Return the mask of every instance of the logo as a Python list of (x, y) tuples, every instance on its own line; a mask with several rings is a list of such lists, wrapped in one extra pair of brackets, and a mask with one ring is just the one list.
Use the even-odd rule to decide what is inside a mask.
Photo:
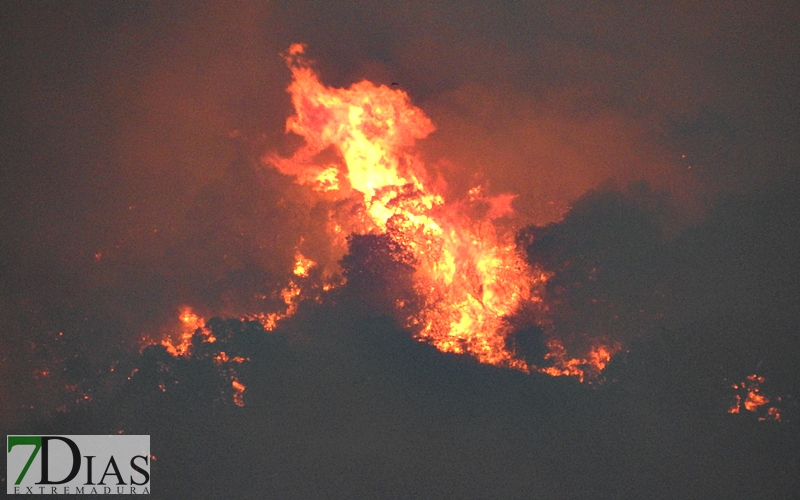
[(7, 440), (7, 494), (150, 494), (150, 435), (84, 435), (14, 436), (8, 435)]

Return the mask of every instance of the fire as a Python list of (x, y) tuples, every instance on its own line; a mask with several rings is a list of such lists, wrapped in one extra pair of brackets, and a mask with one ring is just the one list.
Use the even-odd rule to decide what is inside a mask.
[[(263, 325), (266, 330), (271, 331), (275, 329), (280, 321), (291, 316), (296, 312), (302, 293), (302, 288), (292, 280), (280, 291), (280, 296), (286, 308), (282, 311), (266, 313), (259, 313), (248, 316), (244, 319), (253, 319), (258, 321)], [(296, 264), (294, 273), (299, 276), (307, 276), (306, 269)], [(304, 274), (298, 274), (299, 271)]]
[(282, 310), (249, 314), (241, 319), (254, 320), (262, 324), (266, 330), (271, 331), (275, 329), (281, 321), (294, 315), (301, 301), (309, 298), (320, 302), (323, 293), (332, 290), (343, 283), (337, 276), (329, 276), (323, 272), (319, 275), (321, 282), (312, 278), (311, 271), (319, 266), (316, 262), (306, 257), (297, 249), (295, 255), (295, 262), (291, 273), (296, 277), (289, 280), (287, 284), (277, 293), (275, 298), (279, 298), (283, 304)]
[(205, 320), (201, 317), (195, 314), (190, 307), (186, 306), (181, 308), (179, 319), (181, 323), (178, 340), (176, 343), (172, 338), (165, 338), (160, 343), (173, 356), (181, 356), (186, 355), (191, 344), (192, 336), (198, 331), (203, 337), (205, 342), (214, 343), (216, 340), (209, 330), (205, 328)]
[[(197, 341), (198, 335), (200, 344), (224, 344), (224, 342), (217, 343), (217, 339), (206, 324), (206, 319), (196, 314), (189, 306), (184, 306), (180, 309), (178, 318), (180, 323), (178, 329), (177, 341), (172, 336), (168, 336), (159, 342), (155, 342), (147, 337), (143, 338), (143, 349), (148, 346), (157, 345), (162, 345), (173, 358), (191, 358), (197, 354), (193, 350), (193, 342)], [(246, 388), (239, 380), (233, 365), (250, 361), (250, 359), (240, 356), (229, 356), (227, 352), (219, 350), (209, 357), (220, 370), (220, 374), (230, 379), (233, 392), (232, 397), (234, 403), (238, 406), (244, 406), (243, 394)], [(158, 385), (160, 392), (167, 392), (167, 385), (161, 380)], [(130, 381), (138, 372), (135, 368), (126, 379)]]
[(538, 371), (552, 376), (575, 376), (582, 382), (587, 379), (598, 375), (607, 365), (614, 353), (618, 351), (619, 347), (612, 348), (604, 345), (599, 345), (592, 347), (586, 358), (568, 358), (566, 350), (561, 342), (556, 339), (551, 339), (547, 344), (550, 351), (544, 358), (554, 361), (554, 365), (549, 367), (539, 368)]
[[(423, 111), (413, 105), (405, 91), (363, 81), (346, 88), (325, 87), (303, 56), (304, 46), (294, 43), (284, 55), (294, 79), (288, 88), (296, 113), (287, 120), (287, 130), (303, 137), (306, 143), (290, 158), (267, 155), (265, 161), (329, 197), (354, 200), (360, 208), (358, 216), (334, 224), (332, 233), (387, 234), (398, 244), (415, 268), (415, 290), (425, 303), (405, 321), (419, 339), (430, 342), (442, 351), (471, 354), (482, 362), (528, 370), (526, 364), (507, 350), (505, 339), (509, 329), (506, 320), (527, 302), (537, 299), (532, 289), (546, 280), (546, 274), (533, 271), (519, 254), (510, 231), (500, 231), (494, 221), (510, 213), (513, 196), (485, 197), (480, 187), (471, 190), (469, 200), (447, 204), (443, 195), (431, 186), (424, 163), (413, 151), (414, 142), (427, 136), (436, 129)], [(337, 154), (339, 161), (319, 161), (325, 151)], [(299, 258), (294, 273), (299, 276), (307, 269)], [(485, 207), (483, 216), (475, 217), (475, 207)]]
[(295, 265), (293, 270), (293, 274), (299, 277), (308, 277), (310, 269), (316, 265), (316, 263), (310, 259), (305, 258), (302, 254), (298, 251), (295, 256)]
[(234, 358), (229, 357), (225, 351), (221, 351), (215, 355), (213, 359), (216, 365), (221, 365), (230, 362), (240, 364), (247, 361), (250, 361), (250, 359), (239, 356), (232, 357)]
[[(407, 151), (417, 139), (424, 138), (434, 130), (433, 125), (421, 110), (411, 105), (406, 93), (363, 81), (354, 85), (349, 89), (332, 89), (322, 85), (313, 70), (303, 57), (304, 46), (293, 43), (285, 56), (295, 78), (289, 88), (296, 114), (287, 120), (287, 129), (306, 138), (306, 145), (287, 161), (273, 156), (269, 159), (284, 173), (297, 176), (299, 182), (316, 184), (317, 189), (339, 191), (339, 185), (334, 180), (344, 175), (352, 188), (362, 193), (369, 206), (377, 192), (386, 187), (400, 187), (410, 184), (422, 189), (423, 164)], [(344, 174), (337, 165), (315, 165), (313, 156), (333, 145), (342, 155), (348, 171)], [(373, 207), (378, 213), (384, 207), (379, 203)]]
[[(483, 185), (471, 188), (466, 199), (446, 200), (442, 181), (432, 182), (423, 160), (414, 150), (415, 141), (425, 138), (436, 129), (424, 112), (412, 104), (405, 91), (362, 81), (343, 89), (324, 86), (304, 56), (304, 45), (294, 43), (283, 56), (294, 77), (288, 88), (296, 113), (287, 119), (286, 130), (303, 137), (306, 143), (287, 159), (271, 153), (263, 161), (311, 188), (323, 200), (333, 202), (327, 230), (336, 254), (345, 255), (348, 235), (379, 235), (388, 238), (401, 261), (413, 269), (413, 301), (396, 298), (396, 313), (418, 340), (429, 342), (441, 351), (471, 355), (481, 362), (526, 371), (534, 370), (554, 376), (573, 376), (582, 380), (599, 375), (619, 346), (595, 345), (583, 358), (571, 358), (563, 344), (556, 339), (548, 340), (550, 367), (534, 367), (516, 355), (506, 340), (513, 329), (508, 319), (528, 308), (545, 310), (542, 293), (550, 274), (530, 266), (518, 250), (512, 229), (499, 222), (513, 213), (513, 195), (486, 196)], [(281, 321), (295, 314), (301, 301), (311, 298), (321, 302), (323, 294), (343, 283), (336, 273), (303, 255), (297, 246), (291, 280), (273, 297), (283, 303), (282, 309), (246, 315), (243, 319), (258, 320), (266, 330), (274, 330)], [(194, 335), (201, 335), (204, 342), (215, 342), (212, 332), (205, 327), (205, 320), (186, 307), (180, 311), (181, 328), (177, 340), (167, 338), (160, 343), (174, 356), (187, 356)], [(239, 404), (245, 386), (233, 378), (234, 399)], [(223, 351), (214, 359), (219, 365), (230, 361)]]
[(231, 383), (233, 390), (234, 390), (233, 397), (234, 404), (240, 407), (244, 407), (244, 392), (246, 389), (245, 385), (243, 384), (234, 376)]
[[(760, 421), (770, 420), (781, 421), (781, 415), (780, 410), (774, 406), (767, 406), (772, 401), (762, 391), (761, 384), (765, 383), (765, 378), (754, 373), (746, 377), (746, 379), (738, 384), (732, 384), (731, 387), (737, 391), (734, 402), (728, 410), (728, 414), (740, 414), (744, 411), (758, 414)], [(780, 402), (782, 398), (778, 397), (775, 401)]]

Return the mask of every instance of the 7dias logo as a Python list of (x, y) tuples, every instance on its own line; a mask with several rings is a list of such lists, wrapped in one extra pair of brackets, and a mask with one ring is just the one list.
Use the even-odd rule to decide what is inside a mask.
[(150, 435), (109, 435), (29, 436), (7, 436), (7, 494), (150, 494)]

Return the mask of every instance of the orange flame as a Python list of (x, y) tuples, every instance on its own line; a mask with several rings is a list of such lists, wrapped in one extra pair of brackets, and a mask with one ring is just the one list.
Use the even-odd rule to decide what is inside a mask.
[(349, 89), (334, 89), (323, 86), (303, 56), (304, 45), (293, 43), (285, 56), (295, 78), (289, 87), (296, 114), (287, 120), (287, 130), (306, 138), (306, 146), (288, 160), (273, 156), (268, 159), (284, 173), (297, 176), (299, 182), (314, 184), (317, 189), (338, 191), (338, 182), (332, 182), (342, 174), (337, 165), (315, 165), (313, 156), (333, 145), (343, 157), (348, 170), (345, 174), (352, 188), (358, 190), (370, 201), (381, 188), (403, 186), (410, 183), (419, 188), (423, 187), (418, 177), (425, 171), (420, 161), (407, 152), (416, 139), (424, 138), (435, 129), (421, 110), (411, 105), (405, 92), (363, 81), (354, 85)]
[(212, 343), (217, 340), (210, 331), (205, 328), (205, 319), (195, 314), (190, 307), (186, 306), (181, 308), (179, 317), (181, 324), (178, 340), (176, 343), (172, 338), (165, 338), (160, 343), (173, 356), (183, 356), (187, 354), (191, 345), (191, 340), (194, 334), (199, 331), (203, 338), (204, 342)]
[(539, 373), (544, 373), (553, 376), (575, 376), (582, 382), (588, 378), (594, 378), (604, 369), (612, 357), (619, 349), (619, 347), (612, 348), (604, 345), (598, 345), (591, 348), (586, 358), (569, 358), (565, 349), (562, 343), (556, 339), (551, 339), (547, 344), (550, 351), (544, 358), (553, 360), (554, 364), (553, 366), (538, 369)]
[(276, 298), (280, 298), (285, 306), (282, 311), (275, 311), (267, 313), (261, 312), (248, 315), (243, 318), (260, 322), (266, 330), (271, 331), (275, 329), (281, 321), (294, 315), (303, 299), (312, 298), (320, 302), (322, 294), (343, 283), (321, 272), (322, 284), (315, 282), (310, 275), (311, 270), (319, 266), (316, 262), (304, 256), (300, 251), (296, 249), (295, 256), (295, 261), (292, 272), (296, 278), (291, 279), (284, 288), (280, 290)]
[(298, 251), (295, 255), (295, 265), (293, 270), (293, 274), (299, 277), (308, 277), (310, 269), (317, 265), (314, 261), (305, 257)]
[(231, 383), (232, 387), (234, 391), (233, 396), (233, 400), (236, 405), (240, 407), (244, 407), (244, 391), (246, 390), (246, 386), (243, 384), (234, 376)]
[[(210, 329), (206, 327), (205, 319), (195, 314), (189, 306), (183, 306), (179, 313), (180, 327), (177, 341), (169, 336), (161, 340), (159, 344), (163, 346), (172, 357), (190, 357), (194, 354), (191, 350), (193, 337), (199, 334), (201, 343), (208, 344), (215, 343), (217, 340)], [(244, 406), (243, 394), (246, 388), (238, 379), (235, 371), (231, 364), (241, 364), (251, 359), (238, 356), (231, 357), (224, 351), (220, 350), (213, 355), (212, 359), (214, 364), (219, 367), (225, 375), (230, 377), (233, 393), (233, 402), (238, 406)], [(167, 387), (164, 381), (160, 381), (158, 387), (163, 392), (167, 392)], [(145, 345), (152, 345), (157, 344), (146, 337), (143, 340)], [(139, 369), (134, 369), (126, 379), (130, 380), (137, 373)]]
[[(411, 256), (415, 266), (415, 288), (424, 301), (420, 311), (407, 319), (408, 326), (414, 327), (417, 337), (430, 342), (442, 351), (471, 354), (480, 361), (527, 370), (525, 362), (516, 358), (505, 348), (506, 319), (533, 298), (530, 287), (544, 282), (546, 275), (533, 272), (517, 252), (511, 232), (499, 232), (493, 220), (509, 214), (513, 196), (505, 195), (493, 199), (484, 197), (479, 187), (471, 190), (469, 202), (446, 204), (443, 195), (430, 188), (424, 162), (411, 150), (415, 143), (435, 130), (425, 112), (412, 105), (404, 91), (362, 81), (344, 89), (324, 86), (303, 56), (304, 46), (294, 43), (284, 55), (294, 77), (289, 89), (296, 114), (287, 120), (287, 130), (302, 136), (306, 142), (290, 159), (271, 155), (264, 159), (286, 174), (295, 176), (298, 182), (338, 198), (350, 198), (360, 203), (364, 216), (347, 222), (349, 232), (387, 234)], [(482, 217), (469, 216), (466, 209), (477, 204), (489, 206)], [(319, 160), (324, 151), (332, 151), (339, 156), (338, 162)], [(343, 230), (337, 223), (334, 233)]]
[[(432, 187), (424, 161), (412, 150), (416, 141), (429, 135), (436, 128), (422, 110), (412, 105), (406, 92), (362, 80), (345, 89), (324, 86), (303, 55), (305, 46), (293, 43), (284, 56), (294, 78), (288, 89), (296, 112), (287, 121), (286, 129), (303, 137), (306, 143), (289, 158), (267, 155), (264, 161), (330, 200), (347, 200), (352, 208), (343, 220), (337, 220), (333, 211), (328, 226), (333, 246), (343, 255), (347, 234), (387, 234), (414, 267), (413, 288), (418, 298), (411, 308), (404, 299), (396, 299), (397, 311), (418, 340), (426, 341), (445, 352), (468, 354), (482, 362), (528, 371), (532, 369), (555, 376), (593, 377), (600, 373), (619, 346), (596, 345), (582, 358), (569, 358), (563, 344), (554, 338), (548, 342), (552, 367), (538, 368), (517, 357), (507, 345), (506, 338), (511, 331), (508, 319), (528, 306), (544, 307), (541, 292), (550, 274), (530, 267), (516, 248), (513, 231), (501, 228), (497, 220), (512, 214), (515, 195), (486, 196), (482, 185), (471, 188), (466, 199), (447, 203), (442, 192)], [(285, 307), (281, 310), (254, 314), (244, 317), (260, 321), (266, 330), (274, 330), (283, 319), (293, 316), (303, 298), (321, 300), (322, 294), (343, 283), (326, 268), (310, 275), (317, 263), (296, 250), (293, 276), (278, 295)], [(206, 342), (216, 341), (203, 320), (187, 307), (180, 312), (181, 329), (178, 341), (168, 338), (160, 342), (174, 356), (187, 355), (193, 335), (198, 331)], [(227, 354), (221, 353), (215, 358), (216, 364), (228, 363)], [(317, 283), (319, 276), (329, 282)]]
[[(728, 410), (728, 414), (741, 414), (743, 410), (753, 413), (759, 414), (759, 421), (774, 420), (781, 421), (781, 412), (776, 406), (768, 406), (772, 400), (762, 392), (761, 384), (765, 383), (765, 378), (754, 373), (746, 377), (746, 379), (739, 384), (733, 384), (731, 387), (740, 393), (735, 394), (735, 401)], [(776, 401), (780, 402), (782, 398), (778, 397)]]
[[(253, 319), (260, 322), (266, 330), (271, 331), (275, 329), (280, 321), (293, 315), (298, 307), (302, 292), (302, 288), (291, 279), (285, 288), (280, 291), (280, 296), (286, 306), (284, 312), (258, 313), (250, 316), (246, 319)], [(306, 274), (305, 268), (295, 265), (295, 274), (297, 275), (299, 269)]]

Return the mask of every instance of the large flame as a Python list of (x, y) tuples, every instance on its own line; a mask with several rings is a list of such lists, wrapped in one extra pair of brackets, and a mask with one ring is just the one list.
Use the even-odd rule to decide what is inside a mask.
[[(337, 199), (349, 198), (357, 201), (362, 208), (362, 216), (345, 222), (347, 232), (388, 234), (410, 258), (415, 268), (414, 287), (424, 302), (419, 310), (405, 319), (418, 336), (446, 352), (469, 353), (482, 362), (527, 369), (525, 362), (516, 358), (506, 347), (507, 319), (533, 298), (532, 287), (544, 282), (546, 274), (533, 271), (518, 253), (511, 232), (500, 233), (493, 221), (509, 213), (512, 197), (484, 198), (480, 188), (472, 189), (469, 200), (448, 204), (441, 193), (431, 187), (425, 165), (413, 151), (414, 142), (430, 134), (435, 128), (422, 110), (412, 105), (405, 91), (363, 81), (344, 89), (324, 86), (303, 56), (304, 46), (294, 43), (284, 55), (294, 77), (289, 89), (296, 112), (287, 122), (287, 130), (303, 137), (306, 143), (290, 159), (270, 155), (265, 159), (284, 173), (296, 176), (298, 181)], [(485, 207), (480, 216), (475, 216), (477, 204)]]
[[(560, 340), (552, 338), (547, 342), (549, 367), (531, 366), (514, 352), (507, 339), (512, 327), (508, 319), (527, 307), (543, 309), (542, 293), (549, 274), (530, 267), (517, 249), (512, 228), (499, 226), (498, 220), (513, 213), (511, 205), (515, 195), (485, 196), (482, 185), (470, 189), (467, 198), (447, 202), (441, 181), (431, 182), (427, 168), (414, 149), (415, 142), (428, 136), (436, 128), (422, 110), (411, 104), (409, 97), (403, 90), (362, 81), (343, 89), (324, 86), (304, 55), (304, 45), (293, 44), (284, 55), (293, 77), (288, 88), (296, 113), (287, 120), (286, 130), (302, 137), (306, 142), (289, 159), (273, 154), (264, 157), (265, 163), (311, 187), (322, 198), (348, 208), (339, 213), (332, 208), (328, 228), (332, 242), (342, 256), (347, 251), (347, 234), (373, 234), (389, 238), (401, 261), (413, 267), (414, 306), (406, 308), (405, 299), (397, 298), (397, 313), (418, 339), (429, 342), (442, 351), (470, 355), (481, 362), (527, 371), (534, 370), (554, 376), (574, 376), (581, 380), (597, 376), (619, 347), (597, 344), (581, 358), (570, 358)], [(276, 328), (279, 322), (293, 315), (303, 299), (321, 300), (322, 294), (341, 283), (340, 279), (301, 253), (298, 245), (292, 277), (276, 297), (285, 305), (279, 311), (250, 313), (245, 319), (258, 320), (268, 331)], [(215, 341), (202, 320), (187, 308), (181, 311), (181, 326), (177, 341), (169, 338), (161, 342), (174, 357), (186, 354), (195, 331), (204, 336), (203, 342)], [(239, 380), (233, 380), (233, 389), (239, 394)]]

